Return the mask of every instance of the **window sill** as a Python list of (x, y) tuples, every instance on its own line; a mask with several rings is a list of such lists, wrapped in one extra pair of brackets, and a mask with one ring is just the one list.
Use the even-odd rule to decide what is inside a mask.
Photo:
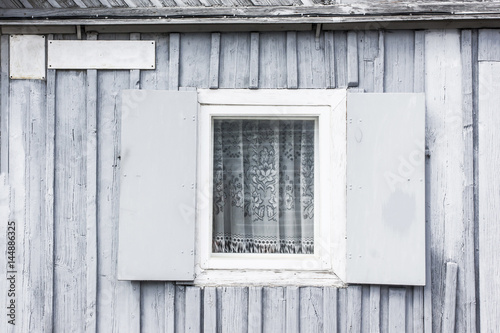
[(293, 271), (269, 271), (237, 270), (207, 270), (198, 273), (193, 284), (200, 286), (265, 286), (269, 287), (278, 286), (323, 286), (344, 287), (347, 285), (334, 274), (330, 272), (315, 272)]

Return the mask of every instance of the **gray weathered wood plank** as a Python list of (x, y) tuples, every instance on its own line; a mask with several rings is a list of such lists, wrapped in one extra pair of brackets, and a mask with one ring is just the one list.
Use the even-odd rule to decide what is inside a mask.
[(185, 321), (185, 332), (190, 333), (197, 333), (201, 332), (201, 291), (199, 287), (190, 286), (186, 288), (186, 306), (185, 310), (186, 314)]
[(458, 303), (458, 313), (463, 313), (465, 325), (464, 332), (471, 333), (476, 331), (476, 290), (475, 267), (475, 222), (474, 189), (475, 182), (474, 175), (474, 133), (473, 129), (474, 123), (473, 119), (474, 107), (474, 102), (473, 98), (474, 90), (474, 67), (476, 63), (475, 57), (477, 57), (476, 49), (473, 47), (472, 30), (462, 30), (461, 35), (462, 73), (462, 106), (463, 128), (464, 163), (463, 167), (465, 180), (463, 193), (464, 227), (464, 265), (461, 276), (464, 280), (464, 302)]
[(339, 288), (338, 291), (338, 323), (337, 321), (338, 328), (338, 332), (343, 333), (347, 332), (348, 331), (347, 324), (347, 308), (348, 304), (347, 295), (347, 288)]
[(447, 262), (446, 265), (445, 293), (444, 297), (443, 316), (443, 320), (442, 333), (455, 333), (456, 302), (457, 290), (457, 286), (458, 264), (451, 262)]
[(325, 62), (326, 88), (335, 88), (336, 86), (335, 77), (336, 73), (335, 64), (335, 40), (333, 31), (325, 31), (324, 35), (325, 45)]
[[(165, 285), (165, 325), (165, 333), (175, 333), (175, 298), (176, 300), (175, 291), (175, 284), (172, 282), (166, 282)], [(205, 331), (206, 333), (211, 332), (209, 331)]]
[(165, 34), (142, 34), (141, 37), (144, 40), (150, 40), (155, 41), (156, 47), (156, 66), (155, 70), (144, 70), (140, 71), (140, 88), (144, 89), (161, 90), (168, 90), (169, 86), (169, 37)]
[(250, 38), (250, 33), (223, 33), (221, 36), (221, 46), (219, 66), (219, 88), (249, 88), (250, 65), (250, 47), (251, 43)]
[(405, 311), (405, 302), (406, 290), (403, 288), (389, 288), (389, 307), (388, 330), (389, 333), (399, 333), (405, 331), (405, 318), (406, 320)]
[(209, 88), (210, 74), (211, 34), (207, 33), (191, 33), (189, 34), (182, 34), (180, 41), (180, 49), (182, 52), (182, 57), (179, 61), (179, 87), (188, 87)]
[(361, 332), (361, 307), (362, 287), (357, 285), (352, 285), (347, 288), (347, 330), (349, 333), (354, 332)]
[(259, 87), (259, 63), (260, 58), (259, 56), (260, 52), (259, 33), (257, 32), (252, 32), (250, 38), (250, 48), (249, 77), (249, 88), (255, 89)]
[(369, 333), (370, 331), (370, 310), (371, 312), (370, 305), (370, 285), (363, 285), (362, 287), (361, 308), (361, 332), (364, 333)]
[(175, 309), (174, 313), (175, 317), (175, 333), (185, 333), (186, 303), (186, 287), (182, 285), (175, 285)]
[[(217, 306), (216, 287), (204, 287), (203, 308), (203, 333), (217, 333)], [(249, 305), (250, 308), (250, 302)]]
[(416, 92), (425, 92), (425, 49), (424, 51), (425, 45), (425, 31), (415, 31), (414, 34), (415, 43), (414, 48), (414, 73), (413, 78), (414, 76), (413, 91)]
[(249, 300), (248, 301), (248, 333), (261, 333), (262, 331), (263, 316), (262, 309), (263, 309), (262, 302), (262, 287), (249, 287), (248, 296)]
[(286, 287), (286, 332), (300, 332), (300, 322), (301, 324), (300, 311), (301, 297), (298, 287)]
[(285, 296), (285, 291), (283, 287), (263, 287), (263, 333), (286, 333), (286, 317)]
[(169, 52), (169, 76), (168, 74), (169, 82), (169, 90), (178, 90), (179, 84), (179, 77), (180, 45), (180, 33), (170, 33)]
[[(44, 263), (46, 271), (44, 274), (46, 283), (45, 289), (46, 295), (53, 295), (54, 285), (54, 260), (53, 256), (54, 246), (54, 192), (55, 150), (55, 101), (56, 71), (47, 71), (46, 76), (46, 110), (45, 117), (46, 121), (45, 134), (45, 194), (44, 192), (45, 202), (44, 212), (45, 220), (45, 231), (44, 240), (46, 253), (50, 254), (50, 257), (46, 259)], [(47, 332), (53, 331), (53, 297), (45, 297), (44, 307), (47, 313), (43, 325)], [(48, 35), (47, 40), (53, 40), (53, 35)]]
[(353, 87), (358, 86), (359, 79), (358, 76), (358, 54), (357, 37), (357, 33), (354, 31), (348, 31), (347, 34), (347, 87)]
[[(87, 293), (86, 298), (86, 318), (85, 331), (88, 333), (95, 332), (97, 323), (96, 320), (97, 316), (96, 312), (97, 298), (97, 204), (97, 70), (87, 70), (86, 77), (87, 98), (86, 103), (87, 122), (86, 135), (87, 139), (86, 144), (86, 185), (87, 189), (86, 194), (86, 246), (87, 284), (86, 289)], [(97, 34), (88, 34), (87, 39), (92, 40), (97, 40)]]
[[(86, 142), (87, 126), (86, 101), (87, 97), (85, 93), (86, 77), (86, 71), (65, 71), (56, 75), (56, 133), (55, 176), (54, 200), (55, 204), (54, 215), (54, 306), (54, 331), (76, 331), (85, 327), (86, 319), (85, 311), (81, 311), (87, 308), (87, 293), (83, 291), (87, 288), (86, 241), (86, 216), (87, 196), (85, 187), (86, 177), (86, 156), (87, 149)], [(20, 329), (24, 331), (32, 331), (28, 329)], [(59, 113), (57, 110), (66, 110)]]
[[(307, 333), (316, 333), (323, 332), (323, 313), (324, 315), (323, 306), (323, 289), (318, 287), (302, 287), (300, 290), (300, 332)], [(289, 332), (299, 332), (299, 330), (292, 330)]]
[[(428, 161), (426, 183), (430, 190), (427, 196), (427, 207), (430, 230), (429, 234), (431, 238), (426, 247), (431, 247), (432, 296), (432, 319), (433, 331), (439, 331), (442, 326), (442, 315), (438, 310), (443, 308), (444, 290), (443, 282), (445, 275), (443, 261), (452, 260), (462, 266), (464, 261), (463, 246), (464, 223), (463, 218), (463, 194), (464, 175), (462, 166), (464, 157), (463, 142), (462, 95), (462, 76), (460, 68), (461, 59), (460, 54), (460, 33), (456, 30), (434, 30), (426, 33), (425, 40), (425, 67), (426, 77), (425, 81), (426, 97), (426, 136), (430, 157)], [(461, 332), (464, 328), (464, 318), (460, 316), (457, 319), (457, 330)], [(458, 302), (462, 302), (463, 281), (459, 281)], [(426, 294), (423, 298), (427, 308), (426, 298), (430, 295)], [(425, 313), (426, 320), (429, 313)]]
[(223, 333), (228, 333), (247, 332), (248, 328), (248, 289), (239, 287), (223, 287), (222, 290), (221, 317), (221, 325)]
[(288, 31), (286, 37), (286, 46), (287, 68), (287, 88), (294, 89), (298, 88), (298, 78), (297, 55), (297, 31)]
[(337, 299), (338, 289), (333, 287), (323, 287), (323, 318), (324, 322), (323, 327), (323, 333), (337, 333), (337, 326), (338, 310), (337, 312), (338, 304)]
[(383, 332), (388, 332), (389, 310), (389, 288), (386, 286), (381, 286), (380, 291), (380, 331)]
[(335, 31), (335, 58), (336, 80), (336, 86), (340, 88), (347, 87), (347, 36), (346, 32), (342, 31)]
[(209, 82), (209, 88), (214, 89), (219, 87), (219, 67), (220, 63), (219, 59), (220, 53), (220, 33), (211, 33), (211, 46), (210, 59)]
[(9, 164), (8, 161), (9, 152), (8, 148), (9, 128), (9, 93), (10, 89), (9, 74), (9, 35), (1, 35), (0, 38), (0, 111), (0, 131), (1, 135), (0, 146), (0, 172), (7, 173)]
[(500, 105), (499, 84), (498, 78), (500, 74), (500, 62), (483, 62), (479, 64), (478, 119), (478, 135), (479, 145), (478, 150), (479, 214), (478, 226), (479, 240), (479, 290), (480, 332), (495, 332), (500, 331), (500, 322), (498, 318), (500, 291), (497, 286), (500, 273), (500, 267), (498, 263), (498, 254), (500, 250), (500, 194), (498, 190), (500, 182), (497, 171), (500, 164), (500, 157), (498, 143), (500, 139), (500, 115), (498, 111), (498, 105)]
[[(121, 110), (118, 103), (121, 91), (130, 87), (130, 71), (126, 71), (98, 71), (98, 119), (97, 130), (98, 144), (97, 148), (98, 158), (97, 174), (98, 178), (97, 196), (98, 200), (98, 215), (97, 232), (99, 237), (98, 248), (98, 277), (97, 330), (102, 331), (110, 330), (115, 331), (140, 332), (140, 318), (141, 291), (140, 283), (127, 281), (117, 281), (116, 277), (117, 267), (117, 256), (119, 197), (119, 171)], [(104, 36), (100, 35), (101, 38), (129, 38), (129, 36)]]
[(478, 61), (500, 61), (500, 31), (496, 29), (483, 29), (479, 30), (478, 41)]
[(413, 92), (414, 79), (413, 75), (414, 71), (414, 61), (415, 51), (414, 32), (407, 30), (396, 31), (387, 31), (385, 34), (385, 60), (388, 65), (385, 70), (384, 78), (385, 76), (384, 84), (386, 92)]
[[(259, 88), (286, 88), (287, 84), (286, 33), (281, 32), (260, 33), (260, 50), (259, 71)], [(300, 78), (298, 83), (300, 86)]]
[(415, 286), (413, 292), (413, 333), (423, 333), (424, 331), (424, 287)]
[[(325, 63), (324, 40), (322, 33), (316, 41), (314, 32), (298, 32), (297, 37), (298, 81), (299, 88), (325, 88)], [(320, 48), (316, 47), (317, 41)]]
[(140, 309), (140, 314), (141, 322), (140, 320), (141, 332), (166, 332), (165, 323), (165, 310), (167, 305), (165, 303), (166, 299), (165, 292), (165, 283), (153, 281), (142, 281), (140, 284), (140, 296), (141, 300)]
[(373, 333), (379, 333), (380, 331), (380, 286), (370, 286), (370, 310), (369, 314), (370, 320), (370, 332)]

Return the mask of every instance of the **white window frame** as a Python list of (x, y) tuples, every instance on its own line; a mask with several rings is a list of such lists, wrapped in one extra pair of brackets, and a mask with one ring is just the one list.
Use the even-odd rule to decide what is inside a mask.
[[(198, 126), (198, 175), (196, 232), (195, 285), (250, 285), (254, 284), (277, 285), (342, 285), (345, 280), (346, 238), (346, 89), (324, 90), (220, 90), (198, 90)], [(212, 253), (212, 186), (213, 140), (212, 121), (214, 117), (282, 117), (280, 116), (295, 118), (317, 118), (315, 160), (315, 199), (314, 254), (307, 255), (303, 254), (292, 255), (280, 254), (232, 254)]]

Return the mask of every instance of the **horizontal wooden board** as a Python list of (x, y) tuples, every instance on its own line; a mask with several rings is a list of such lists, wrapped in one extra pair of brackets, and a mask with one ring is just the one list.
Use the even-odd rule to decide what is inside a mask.
[(155, 41), (87, 41), (65, 40), (57, 41), (56, 40), (48, 42), (48, 58), (47, 65), (49, 69), (155, 69)]

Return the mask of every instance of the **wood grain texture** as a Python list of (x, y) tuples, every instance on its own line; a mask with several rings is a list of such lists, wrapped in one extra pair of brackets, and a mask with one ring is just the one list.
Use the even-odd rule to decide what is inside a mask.
[(140, 321), (141, 331), (146, 332), (166, 332), (165, 323), (166, 325), (165, 316), (166, 302), (165, 289), (165, 282), (160, 282), (144, 281), (140, 283), (140, 296), (141, 300), (140, 307)]
[(263, 315), (262, 311), (263, 307), (262, 300), (262, 287), (249, 287), (248, 304), (248, 333), (261, 333), (263, 328)]
[(179, 84), (179, 77), (180, 45), (180, 33), (170, 33), (169, 52), (169, 84), (168, 86), (169, 90), (178, 90)]
[(476, 228), (475, 223), (474, 188), (475, 184), (474, 173), (474, 121), (473, 117), (474, 109), (474, 67), (476, 64), (477, 51), (473, 46), (472, 30), (462, 30), (461, 35), (462, 82), (462, 104), (464, 159), (463, 165), (465, 181), (463, 195), (464, 232), (463, 236), (464, 242), (464, 265), (462, 269), (464, 281), (463, 302), (458, 304), (464, 317), (465, 327), (463, 331), (469, 333), (476, 332), (476, 305), (475, 250), (475, 232)]
[[(210, 333), (217, 333), (217, 308), (216, 287), (208, 287), (204, 289), (203, 306), (203, 332)], [(249, 305), (250, 308), (250, 302)]]
[(338, 325), (337, 326), (338, 310), (338, 304), (337, 300), (338, 296), (338, 289), (331, 287), (323, 287), (323, 318), (324, 322), (323, 327), (323, 333), (337, 333)]
[(414, 79), (413, 75), (414, 69), (415, 44), (414, 39), (414, 32), (412, 31), (400, 30), (402, 31), (389, 31), (385, 33), (385, 60), (388, 65), (385, 70), (384, 79), (385, 92), (413, 92)]
[(250, 44), (249, 79), (249, 88), (255, 89), (259, 87), (259, 73), (260, 67), (259, 69), (260, 57), (260, 36), (258, 32), (253, 32), (250, 36)]
[(186, 319), (185, 328), (185, 333), (196, 333), (201, 332), (201, 291), (199, 287), (186, 287), (186, 314), (185, 321)]
[[(324, 35), (320, 34), (317, 41), (316, 40), (314, 32), (298, 32), (297, 37), (298, 80), (299, 88), (323, 88), (326, 86), (325, 81), (325, 63), (324, 40)], [(315, 46), (318, 42), (318, 47)]]
[(347, 34), (347, 87), (353, 87), (357, 86), (359, 81), (358, 74), (358, 54), (357, 37), (357, 33), (354, 31), (348, 31)]
[(223, 287), (222, 290), (221, 317), (221, 324), (222, 332), (229, 333), (247, 332), (248, 328), (248, 288), (230, 287)]
[[(426, 186), (430, 189), (427, 199), (430, 223), (430, 236), (432, 275), (432, 312), (433, 331), (439, 331), (442, 326), (442, 315), (437, 309), (443, 309), (445, 268), (444, 262), (450, 260), (454, 261), (461, 267), (464, 261), (463, 248), (464, 223), (463, 216), (463, 185), (465, 180), (462, 166), (464, 156), (462, 106), (462, 79), (460, 49), (460, 33), (455, 30), (436, 30), (427, 32), (425, 40), (426, 77), (425, 81), (427, 110), (426, 125), (426, 139), (430, 154)], [(456, 330), (464, 331), (464, 318), (461, 312), (457, 314)], [(463, 276), (460, 274), (457, 301), (461, 304), (463, 296)]]
[(298, 88), (298, 83), (297, 52), (297, 32), (293, 31), (289, 31), (286, 35), (286, 46), (287, 68), (287, 89), (294, 89)]
[(287, 88), (287, 73), (286, 50), (286, 33), (281, 32), (260, 33), (260, 58), (258, 66), (259, 66), (259, 88)]
[(369, 311), (370, 332), (375, 333), (380, 333), (380, 286), (371, 286), (370, 289), (370, 313)]
[[(15, 196), (15, 200), (24, 197), (24, 219), (19, 213), (20, 206), (15, 202), (15, 211), (20, 218), (15, 218), (17, 235), (16, 244), (17, 279), (16, 284), (18, 291), (16, 292), (18, 312), (17, 327), (24, 331), (37, 331), (46, 332), (52, 318), (45, 318), (52, 315), (52, 309), (45, 309), (44, 304), (52, 304), (51, 300), (46, 300), (45, 295), (39, 292), (45, 288), (47, 283), (52, 283), (51, 274), (52, 248), (45, 243), (46, 234), (53, 232), (52, 223), (42, 224), (40, 220), (45, 221), (45, 188), (44, 183), (40, 181), (46, 174), (45, 163), (41, 163), (45, 158), (46, 102), (44, 81), (32, 81), (20, 81), (17, 86), (18, 92), (11, 91), (11, 106), (19, 104), (24, 134), (22, 136), (26, 156), (24, 174), (24, 186), (19, 187), (13, 186), (14, 193), (24, 188), (26, 192)], [(45, 263), (40, 266), (36, 263)], [(50, 277), (47, 281), (44, 276)], [(10, 174), (13, 169), (9, 168)]]
[(403, 288), (389, 288), (389, 301), (388, 332), (391, 333), (397, 333), (405, 331), (405, 302), (406, 290)]
[[(97, 175), (98, 220), (97, 224), (98, 240), (98, 276), (97, 329), (115, 332), (121, 331), (140, 332), (140, 319), (141, 288), (139, 282), (121, 281), (116, 280), (119, 203), (119, 171), (121, 108), (119, 102), (120, 91), (130, 88), (130, 71), (98, 71), (98, 116), (97, 131), (98, 143), (97, 152), (98, 156)], [(117, 38), (114, 36), (100, 36), (104, 38)], [(130, 36), (122, 36), (119, 38), (127, 38)]]
[[(87, 123), (86, 134), (87, 138), (86, 145), (86, 185), (87, 189), (86, 194), (86, 245), (87, 283), (86, 316), (85, 331), (89, 333), (96, 331), (96, 320), (97, 316), (96, 312), (97, 300), (97, 219), (97, 70), (87, 70), (86, 77), (87, 98), (86, 103)], [(86, 39), (97, 40), (97, 34), (88, 34)]]
[(179, 87), (190, 87), (207, 88), (209, 87), (211, 42), (211, 34), (207, 33), (191, 33), (189, 34), (182, 34), (181, 37), (180, 47), (182, 54), (182, 61), (179, 62)]
[(211, 45), (210, 58), (209, 81), (209, 88), (214, 89), (219, 87), (219, 70), (220, 64), (219, 60), (220, 56), (220, 33), (211, 33)]
[(361, 332), (361, 308), (362, 286), (352, 285), (347, 288), (347, 332), (352, 333)]
[(301, 314), (300, 307), (301, 301), (301, 293), (298, 287), (286, 287), (286, 332), (300, 332), (300, 324), (302, 321), (300, 316)]
[(85, 310), (87, 306), (86, 300), (87, 294), (82, 292), (87, 287), (86, 278), (87, 269), (86, 264), (86, 226), (85, 222), (86, 216), (87, 197), (85, 188), (86, 176), (86, 135), (87, 131), (86, 122), (86, 95), (85, 91), (86, 79), (86, 71), (69, 71), (56, 75), (56, 109), (55, 176), (54, 243), (54, 278), (56, 282), (54, 286), (54, 330), (68, 330), (73, 331), (85, 327)]
[(165, 34), (141, 34), (141, 39), (155, 41), (156, 47), (156, 70), (144, 70), (140, 71), (140, 80), (138, 83), (138, 88), (157, 90), (169, 90), (169, 37)]
[(325, 62), (326, 88), (336, 88), (335, 75), (336, 71), (335, 66), (335, 40), (333, 31), (325, 31), (324, 35), (325, 45)]
[(494, 62), (481, 62), (479, 66), (478, 136), (479, 144), (478, 150), (479, 182), (479, 219), (478, 223), (479, 241), (479, 292), (480, 328), (481, 332), (495, 332), (500, 330), (500, 323), (499, 319), (500, 307), (498, 301), (500, 297), (500, 268), (497, 255), (500, 249), (500, 190), (500, 182), (496, 170), (500, 162), (500, 155), (498, 145), (500, 134), (498, 130), (500, 123), (500, 115), (497, 110), (500, 102), (500, 97), (497, 92), (499, 87), (498, 78), (500, 74), (500, 63)]
[(263, 333), (282, 333), (286, 332), (286, 322), (285, 289), (282, 287), (263, 287)]
[(175, 285), (175, 307), (174, 312), (175, 320), (174, 318), (175, 326), (175, 333), (185, 333), (186, 303), (186, 287), (182, 285)]
[[(25, 137), (24, 132), (26, 128), (27, 109), (29, 104), (26, 100), (30, 97), (29, 86), (25, 86), (26, 82), (20, 81), (14, 81), (10, 83), (9, 96), (10, 101), (9, 106), (9, 130), (8, 149), (10, 153), (9, 160), (9, 182), (11, 186), (10, 213), (10, 220), (15, 221), (16, 227), (16, 256), (15, 260), (17, 272), (29, 265), (24, 259), (24, 251), (26, 214), (25, 200), (26, 182), (26, 170), (28, 162), (26, 160)], [(29, 292), (25, 290), (26, 286), (24, 275), (16, 274), (16, 301), (18, 305), (16, 312), (16, 318), (21, 318), (18, 316), (30, 315), (28, 305), (23, 303), (30, 301)], [(26, 320), (16, 320), (17, 326), (8, 325), (7, 332), (16, 332), (18, 327), (29, 330)], [(11, 302), (7, 297), (6, 301)]]
[(318, 287), (302, 287), (300, 290), (300, 332), (308, 333), (319, 332), (323, 332), (323, 324), (324, 320), (323, 315), (324, 314), (323, 307), (323, 289)]
[(338, 291), (338, 303), (337, 307), (338, 313), (338, 319), (337, 324), (338, 332), (343, 333), (347, 332), (348, 331), (347, 320), (347, 314), (348, 310), (347, 308), (348, 304), (347, 293), (347, 288), (339, 288)]
[(336, 86), (340, 88), (347, 87), (347, 56), (348, 58), (347, 51), (347, 33), (343, 31), (335, 31), (335, 58), (336, 80)]
[(87, 245), (86, 243), (87, 282), (87, 298), (85, 332), (95, 332), (96, 326), (97, 284), (97, 70), (91, 69), (87, 71), (87, 136), (87, 177), (86, 181), (87, 187), (87, 213), (86, 220), (87, 226), (86, 235)]
[(451, 333), (455, 332), (456, 301), (457, 289), (457, 282), (458, 264), (451, 262), (447, 262), (446, 265), (445, 293), (444, 295), (443, 320), (442, 333)]
[[(174, 333), (175, 331), (175, 284), (172, 282), (166, 282), (165, 285), (165, 333)], [(211, 332), (207, 330), (206, 333)]]
[[(55, 156), (55, 101), (56, 71), (47, 71), (46, 76), (46, 105), (45, 122), (46, 126), (45, 131), (45, 182), (44, 180), (45, 190), (44, 198), (45, 204), (44, 210), (45, 228), (45, 233), (43, 237), (45, 245), (44, 251), (50, 255), (43, 264), (46, 268), (45, 275), (46, 284), (45, 289), (47, 295), (53, 295), (54, 285), (54, 259), (52, 254), (54, 253), (54, 188)], [(43, 325), (48, 332), (53, 330), (53, 297), (45, 297), (44, 308), (47, 312)], [(48, 35), (47, 40), (53, 40), (53, 35)]]
[(500, 31), (496, 29), (483, 29), (479, 31), (478, 39), (478, 61), (500, 61)]
[(250, 62), (250, 33), (223, 33), (221, 36), (221, 45), (219, 69), (219, 88), (245, 88), (249, 87), (250, 66), (248, 65)]
[(9, 74), (9, 35), (1, 35), (0, 38), (0, 123), (0, 131), (1, 135), (0, 146), (0, 172), (4, 173), (8, 173), (8, 154), (9, 150), (8, 148), (9, 126), (9, 93), (10, 89)]

